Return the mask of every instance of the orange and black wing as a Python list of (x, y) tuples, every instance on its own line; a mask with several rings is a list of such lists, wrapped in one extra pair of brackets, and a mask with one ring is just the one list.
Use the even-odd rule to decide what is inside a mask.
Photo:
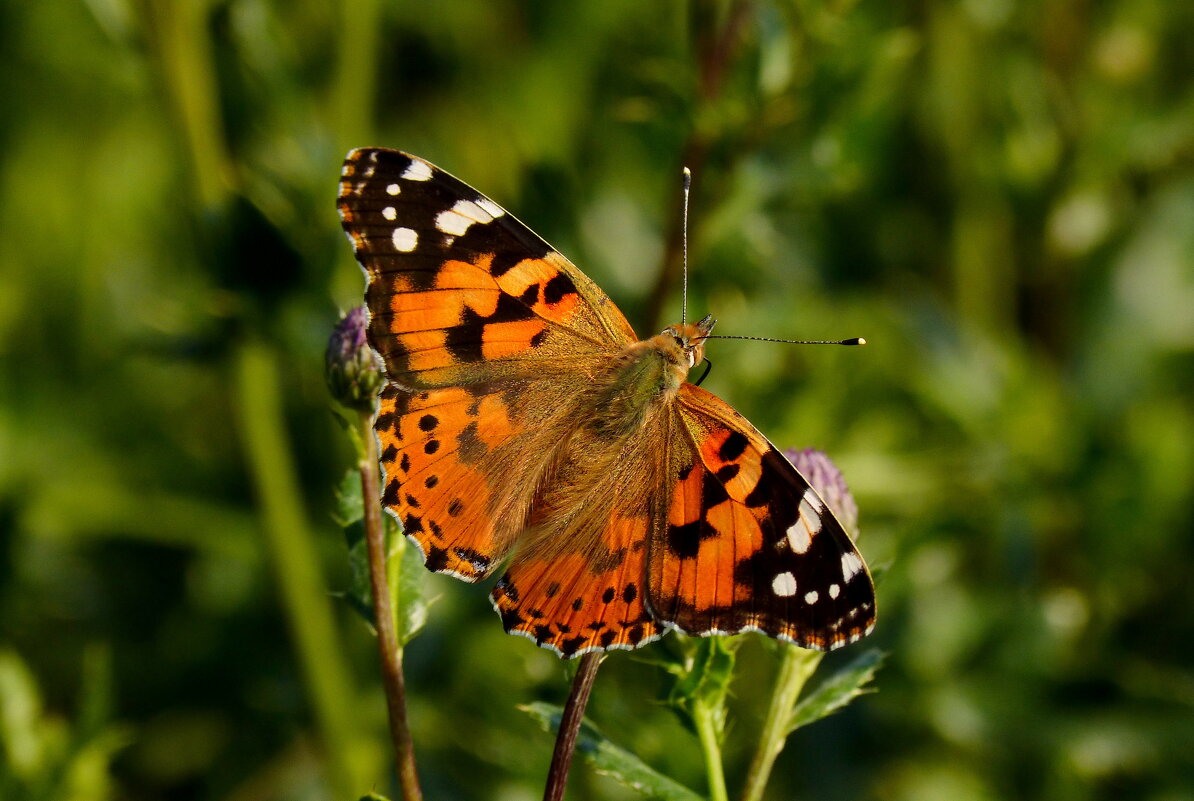
[(696, 635), (730, 634), (752, 629), (809, 648), (828, 650), (859, 640), (873, 628), (875, 610), (873, 585), (864, 561), (832, 511), (798, 471), (747, 420), (714, 394), (684, 383), (675, 402), (670, 461), (674, 475), (665, 524), (657, 526), (647, 556), (648, 609), (658, 622)]
[(668, 630), (651, 616), (645, 605), (645, 564), (650, 518), (646, 516), (627, 516), (614, 512), (608, 515), (598, 534), (582, 549), (541, 553), (532, 548), (518, 553), (490, 596), (507, 632), (524, 636), (568, 659), (593, 651), (636, 648), (658, 638)]
[(369, 342), (384, 359), (388, 380), (410, 390), (479, 383), (531, 375), (562, 367), (578, 355), (613, 350), (635, 340), (631, 327), (605, 294), (575, 266), (493, 201), (447, 173), (418, 158), (393, 150), (370, 148), (351, 151), (343, 164), (338, 204), (343, 227), (368, 278), (366, 301), (370, 313)]

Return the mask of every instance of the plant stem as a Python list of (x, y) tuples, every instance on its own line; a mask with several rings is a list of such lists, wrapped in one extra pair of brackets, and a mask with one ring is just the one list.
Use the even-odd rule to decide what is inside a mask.
[(697, 703), (693, 708), (693, 719), (704, 759), (710, 801), (728, 801), (720, 747), (719, 728), (717, 724), (715, 711), (702, 703)]
[(316, 547), (303, 512), (302, 498), (284, 428), (276, 355), (264, 344), (251, 340), (242, 344), (236, 358), (236, 387), (241, 437), (260, 510), (267, 554), (275, 571), (282, 602), (326, 752), (333, 794), (341, 799), (355, 797), (368, 782), (370, 752), (357, 734), (353, 713), (355, 701), (348, 671), (342, 659), (327, 586), (322, 575)]
[(794, 706), (804, 686), (823, 658), (823, 653), (782, 644), (783, 654), (775, 684), (775, 688), (761, 734), (759, 744), (748, 773), (741, 801), (757, 801), (761, 799), (775, 761), (782, 750), (789, 732), (788, 727)]
[(556, 742), (545, 788), (544, 801), (559, 801), (563, 798), (578, 733), (599, 666), (605, 655), (597, 651), (581, 657), (563, 713), (557, 733)]
[(360, 416), (363, 454), (359, 464), (363, 497), (364, 522), (375, 624), (391, 734), (394, 746), (396, 770), (404, 801), (422, 801), (423, 795), (418, 781), (413, 744), (406, 711), (405, 684), (402, 669), (402, 645), (397, 636), (387, 574), (387, 559), (380, 496), (377, 443), (372, 426), (372, 415), (367, 413)]

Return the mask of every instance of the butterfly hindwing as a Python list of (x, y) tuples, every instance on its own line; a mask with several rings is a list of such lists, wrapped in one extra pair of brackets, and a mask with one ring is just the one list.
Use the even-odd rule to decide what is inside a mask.
[(371, 148), (351, 151), (343, 167), (338, 203), (342, 224), (369, 279), (365, 299), (370, 312), (369, 343), (383, 356), (389, 380), (411, 390), (466, 384), (534, 374), (536, 363), (565, 361), (578, 353), (621, 347), (635, 338), (624, 317), (594, 283), (554, 249), (489, 198), (421, 159), (393, 150)]
[(626, 517), (613, 512), (602, 530), (597, 547), (541, 558), (532, 550), (518, 555), (491, 595), (507, 631), (525, 636), (567, 658), (595, 650), (632, 649), (658, 638), (663, 631), (644, 607), (645, 550), (650, 522), (648, 517)]
[(805, 647), (827, 650), (855, 641), (869, 632), (874, 620), (874, 589), (864, 563), (844, 529), (809, 483), (748, 421), (715, 396), (690, 384), (683, 384), (675, 405), (678, 430), (671, 441), (674, 482), (665, 526), (652, 541), (648, 558), (648, 605), (656, 619), (688, 632), (729, 634), (754, 629)]

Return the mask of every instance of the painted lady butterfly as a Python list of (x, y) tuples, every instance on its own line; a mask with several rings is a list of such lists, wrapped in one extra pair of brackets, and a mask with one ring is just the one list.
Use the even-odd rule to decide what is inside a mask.
[(475, 583), (517, 550), (491, 597), (505, 628), (569, 658), (592, 651), (636, 648), (674, 629), (700, 635), (758, 631), (805, 647), (831, 649), (861, 639), (874, 625), (874, 591), (867, 568), (848, 535), (807, 481), (746, 419), (714, 395), (685, 381), (690, 368), (700, 361), (715, 320), (676, 324), (641, 342), (618, 309), (586, 275), (490, 199), (425, 161), (393, 150), (369, 148), (351, 151), (342, 169), (339, 214), (368, 280), (369, 342), (384, 360), (387, 378), (375, 424), (385, 476), (383, 503), (421, 549), (427, 568)]

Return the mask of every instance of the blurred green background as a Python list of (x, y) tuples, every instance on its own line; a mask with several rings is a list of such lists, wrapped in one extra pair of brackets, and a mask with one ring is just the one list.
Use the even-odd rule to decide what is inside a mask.
[[(681, 164), (693, 167), (690, 315), (716, 314), (720, 333), (803, 338), (866, 336), (864, 350), (719, 341), (708, 382), (783, 447), (822, 447), (840, 464), (861, 508), (862, 552), (883, 571), (875, 643), (890, 653), (874, 694), (793, 737), (775, 769), (770, 799), (1194, 799), (1194, 3), (1159, 0), (846, 0), (715, 3), (312, 0), (2, 0), (0, 23), (0, 795), (5, 799), (345, 799), (390, 788), (384, 706), (371, 634), (332, 593), (348, 583), (343, 537), (332, 519), (333, 488), (354, 457), (325, 397), (321, 351), (339, 310), (358, 304), (363, 283), (334, 213), (340, 159), (351, 146), (384, 145), (418, 153), (476, 186), (522, 218), (601, 283), (643, 333), (679, 316), (679, 286), (660, 265), (674, 249)], [(568, 678), (556, 657), (502, 631), (482, 589), (434, 576), (429, 627), (406, 651), (416, 749), (429, 798), (532, 799), (540, 795), (552, 743), (516, 705), (565, 697)], [(656, 699), (663, 682), (647, 651), (614, 655), (601, 670), (589, 714), (612, 739), (696, 790), (704, 787), (696, 741)], [(773, 648), (747, 634), (726, 750), (732, 787), (745, 769), (775, 663)], [(578, 765), (571, 797), (620, 800), (634, 794)]]

